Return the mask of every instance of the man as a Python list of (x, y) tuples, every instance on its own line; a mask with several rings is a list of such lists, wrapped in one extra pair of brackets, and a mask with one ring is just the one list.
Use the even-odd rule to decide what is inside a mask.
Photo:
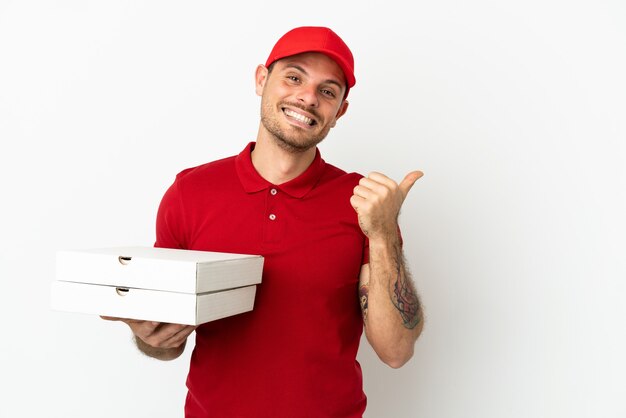
[(189, 390), (185, 409), (187, 417), (361, 417), (366, 405), (360, 366), (356, 359), (362, 329), (378, 356), (391, 367), (400, 367), (412, 357), (414, 344), (423, 327), (422, 312), (415, 288), (406, 270), (397, 220), (401, 205), (414, 182), (423, 174), (417, 171), (409, 173), (400, 184), (377, 172), (366, 177), (347, 173), (324, 162), (316, 147), (348, 109), (347, 93), (355, 84), (353, 57), (348, 47), (331, 29), (320, 27), (300, 27), (286, 33), (275, 45), (265, 65), (259, 65), (255, 72), (256, 92), (261, 98), (261, 118), (257, 138), (236, 156), (182, 171), (164, 196), (158, 212), (156, 247), (257, 254), (265, 256), (263, 279), (258, 288), (254, 310), (197, 327), (112, 318), (126, 322), (133, 331), (138, 346), (146, 355), (165, 360), (177, 358), (183, 351), (188, 337), (195, 329), (196, 341), (187, 382)]

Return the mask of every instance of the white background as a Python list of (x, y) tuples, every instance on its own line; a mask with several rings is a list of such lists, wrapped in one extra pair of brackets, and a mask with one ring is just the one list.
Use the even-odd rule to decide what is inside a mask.
[(0, 417), (181, 417), (190, 349), (175, 362), (163, 363), (142, 357), (133, 347), (127, 327), (91, 316), (50, 311), (48, 286), (53, 279), (56, 249), (153, 244), (155, 211), (161, 197), (179, 170), (239, 152), (256, 134), (260, 102), (253, 89), (253, 72), (279, 36), (298, 25), (330, 25), (351, 47), (356, 57), (357, 85), (350, 94), (351, 109), (321, 146), (324, 159), (349, 171), (381, 171), (399, 180), (413, 168), (426, 172), (407, 198), (401, 217), (407, 257), (426, 308), (427, 324), (411, 362), (397, 371), (383, 365), (364, 341), (360, 355), (369, 402), (367, 417), (485, 418), (534, 417), (626, 417), (626, 306), (626, 171), (626, 5), (622, 0), (438, 1), (263, 2), (135, 1), (0, 1), (0, 259), (2, 336), (0, 340)]

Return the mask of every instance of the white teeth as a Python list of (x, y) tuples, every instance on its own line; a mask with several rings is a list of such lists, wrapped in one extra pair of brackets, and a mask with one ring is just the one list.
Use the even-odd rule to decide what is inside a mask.
[(284, 113), (288, 116), (293, 118), (303, 123), (310, 125), (313, 123), (313, 120), (305, 116), (293, 111), (288, 109), (284, 109)]

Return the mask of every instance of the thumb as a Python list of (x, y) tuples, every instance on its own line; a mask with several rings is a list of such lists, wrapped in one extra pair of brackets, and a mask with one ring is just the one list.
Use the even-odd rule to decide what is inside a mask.
[(423, 176), (423, 172), (419, 171), (414, 171), (407, 174), (404, 178), (399, 185), (400, 190), (405, 198), (416, 181)]

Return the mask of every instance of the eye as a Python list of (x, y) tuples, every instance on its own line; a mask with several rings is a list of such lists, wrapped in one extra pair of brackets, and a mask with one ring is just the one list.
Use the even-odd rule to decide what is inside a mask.
[(336, 96), (333, 90), (323, 89), (322, 88), (321, 93), (331, 98), (334, 98)]
[(299, 77), (298, 77), (294, 75), (287, 75), (289, 76), (285, 77), (291, 81), (296, 83), (300, 81)]

